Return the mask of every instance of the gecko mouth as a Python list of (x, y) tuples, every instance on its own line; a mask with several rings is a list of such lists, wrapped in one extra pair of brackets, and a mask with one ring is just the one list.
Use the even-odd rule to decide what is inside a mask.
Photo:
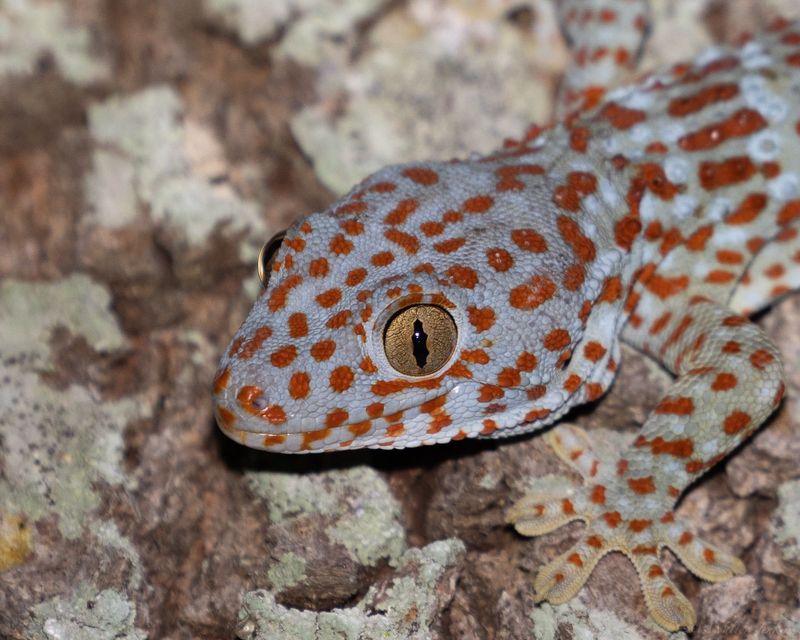
[(411, 445), (405, 444), (410, 434), (424, 434), (433, 444), (440, 429), (451, 424), (449, 417), (443, 420), (443, 406), (447, 393), (400, 411), (370, 418), (365, 410), (362, 419), (352, 419), (344, 409), (333, 410), (324, 417), (324, 425), (310, 419), (297, 421), (294, 425), (285, 421), (277, 429), (249, 428), (253, 423), (249, 416), (235, 413), (221, 403), (217, 404), (215, 412), (217, 422), (221, 430), (230, 438), (246, 446), (270, 451), (297, 452), (329, 451), (335, 449), (374, 447), (389, 447), (398, 448)]

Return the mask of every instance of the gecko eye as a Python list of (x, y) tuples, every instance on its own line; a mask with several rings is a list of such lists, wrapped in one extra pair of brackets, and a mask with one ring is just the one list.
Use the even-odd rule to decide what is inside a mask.
[(457, 327), (451, 315), (440, 306), (428, 304), (417, 304), (402, 309), (392, 316), (386, 324), (383, 335), (384, 351), (390, 365), (402, 374), (410, 376), (424, 376), (432, 374), (443, 368), (448, 362), (455, 349), (458, 335)]
[(257, 270), (259, 278), (262, 282), (262, 286), (266, 287), (269, 281), (275, 256), (286, 234), (286, 231), (281, 231), (272, 237), (262, 248), (259, 254), (257, 262)]

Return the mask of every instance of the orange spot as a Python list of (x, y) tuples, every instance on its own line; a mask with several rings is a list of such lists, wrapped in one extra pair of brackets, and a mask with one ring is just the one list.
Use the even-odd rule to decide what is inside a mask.
[(503, 389), (495, 385), (485, 384), (480, 387), (478, 398), (479, 402), (485, 403), (505, 397)]
[(604, 544), (602, 538), (596, 535), (592, 535), (587, 537), (586, 541), (587, 545), (596, 549), (602, 548)]
[(739, 92), (737, 84), (733, 83), (725, 83), (705, 87), (695, 94), (681, 96), (673, 99), (668, 106), (668, 112), (671, 116), (678, 117), (683, 117), (697, 112), (701, 110), (711, 103), (729, 100), (737, 96)]
[(592, 362), (598, 362), (604, 357), (607, 352), (606, 348), (598, 342), (594, 341), (589, 341), (584, 347), (584, 356)]
[(349, 413), (345, 410), (341, 408), (336, 408), (326, 415), (326, 428), (330, 429), (338, 427), (345, 423), (349, 417)]
[(522, 351), (516, 359), (516, 366), (520, 371), (529, 372), (533, 371), (536, 367), (538, 363), (536, 356), (526, 351)]
[(659, 565), (655, 564), (649, 568), (647, 576), (652, 579), (663, 576), (664, 572), (662, 568)]
[(469, 322), (480, 332), (490, 329), (495, 324), (495, 313), (493, 309), (489, 307), (480, 308), (473, 306), (467, 308)]
[(301, 338), (306, 336), (308, 332), (308, 326), (305, 314), (297, 312), (290, 315), (288, 322), (289, 328), (289, 335), (293, 338)]
[(334, 369), (331, 373), (329, 379), (330, 387), (335, 391), (341, 393), (349, 389), (352, 384), (354, 378), (354, 374), (351, 368), (347, 366), (341, 366)]
[(273, 312), (283, 308), (285, 306), (288, 294), (291, 290), (302, 282), (302, 277), (298, 274), (292, 274), (274, 288), (267, 303), (269, 310)]
[(461, 358), (467, 362), (479, 364), (487, 364), (490, 360), (488, 354), (484, 350), (480, 349), (476, 349), (474, 350), (462, 350), (461, 354)]
[(426, 186), (431, 186), (435, 184), (439, 181), (439, 175), (434, 171), (430, 169), (422, 167), (411, 167), (402, 171), (402, 175), (419, 184)]
[(447, 254), (455, 252), (465, 244), (466, 239), (462, 237), (460, 238), (453, 238), (440, 242), (434, 244), (433, 247), (436, 251), (443, 254)]
[(384, 232), (384, 237), (395, 244), (401, 247), (407, 254), (412, 255), (417, 253), (419, 249), (419, 240), (414, 236), (410, 234), (391, 227)]
[(587, 237), (582, 232), (579, 225), (573, 220), (565, 216), (559, 216), (557, 220), (557, 225), (560, 233), (563, 239), (571, 248), (577, 257), (586, 263), (594, 260), (596, 256), (596, 249), (593, 242)]
[(618, 527), (622, 520), (621, 514), (615, 511), (613, 512), (608, 512), (603, 514), (603, 518), (608, 526), (612, 529)]
[(652, 475), (641, 478), (632, 478), (628, 479), (628, 487), (637, 494), (643, 495), (655, 492), (656, 489)]
[(290, 379), (288, 386), (289, 393), (293, 399), (298, 400), (307, 397), (310, 389), (310, 376), (305, 372), (300, 371), (293, 374)]
[(663, 398), (659, 404), (654, 408), (654, 413), (659, 414), (686, 415), (691, 415), (694, 411), (694, 405), (693, 400), (689, 397), (672, 397), (668, 396)]
[(229, 367), (225, 367), (222, 371), (218, 372), (214, 379), (213, 384), (213, 393), (217, 395), (221, 393), (227, 386), (230, 380), (231, 373)]
[(445, 230), (445, 225), (439, 222), (433, 221), (427, 221), (420, 224), (419, 227), (423, 234), (429, 237), (440, 235)]
[(305, 432), (303, 435), (301, 446), (301, 450), (306, 450), (310, 448), (312, 443), (324, 439), (329, 436), (331, 432), (331, 428), (326, 428), (315, 431)]
[(373, 266), (380, 267), (384, 267), (390, 265), (394, 260), (394, 254), (389, 251), (382, 251), (384, 252), (379, 252), (373, 255), (370, 260)]
[(777, 224), (781, 226), (789, 224), (800, 217), (800, 200), (793, 200), (784, 205), (778, 213), (776, 219)]
[(582, 382), (581, 377), (576, 374), (572, 374), (563, 382), (563, 388), (571, 394), (576, 392), (580, 386)]
[(535, 275), (530, 278), (529, 282), (512, 288), (509, 294), (509, 302), (512, 307), (522, 310), (530, 311), (535, 309), (543, 304), (554, 296), (557, 290), (556, 284), (546, 276)]
[(622, 287), (621, 278), (618, 276), (613, 276), (606, 279), (604, 283), (603, 288), (597, 300), (599, 302), (613, 303), (620, 299), (622, 295)]
[(730, 282), (736, 278), (735, 274), (727, 271), (721, 270), (712, 270), (705, 277), (704, 281), (711, 284), (724, 284)]
[(568, 556), (567, 561), (572, 564), (580, 568), (583, 567), (583, 562), (579, 554), (574, 552)]
[(495, 247), (486, 250), (487, 262), (495, 271), (504, 272), (510, 269), (513, 265), (514, 261), (510, 253), (504, 249)]
[(410, 215), (415, 212), (418, 207), (418, 201), (412, 198), (408, 198), (400, 201), (394, 209), (385, 216), (384, 220), (385, 224), (392, 225), (398, 225), (403, 224)]
[(714, 391), (726, 391), (735, 388), (737, 385), (737, 380), (736, 376), (730, 373), (719, 373), (711, 385), (711, 389)]
[(326, 327), (330, 329), (338, 329), (344, 327), (348, 322), (352, 314), (350, 310), (342, 310), (329, 318), (326, 322)]
[(317, 295), (315, 299), (320, 306), (324, 308), (329, 308), (335, 305), (341, 300), (342, 294), (341, 290), (337, 288), (332, 288)]
[(548, 248), (546, 241), (541, 235), (532, 229), (527, 228), (515, 229), (511, 231), (511, 239), (520, 249), (535, 253), (547, 252)]
[(646, 113), (639, 110), (624, 107), (614, 102), (610, 102), (600, 111), (599, 116), (605, 119), (614, 127), (618, 129), (625, 130), (630, 128), (646, 119)]
[(756, 166), (748, 156), (734, 156), (718, 162), (712, 161), (705, 161), (701, 163), (698, 172), (701, 185), (705, 190), (711, 190), (746, 181), (756, 173)]
[(478, 274), (474, 269), (461, 265), (453, 265), (446, 270), (445, 274), (450, 277), (451, 281), (457, 286), (468, 289), (473, 289), (478, 283)]
[(693, 152), (709, 150), (715, 148), (731, 138), (747, 136), (760, 130), (767, 126), (767, 122), (759, 112), (748, 108), (741, 108), (724, 120), (710, 124), (696, 131), (691, 132), (678, 139), (678, 146), (685, 151)]
[(740, 411), (735, 411), (726, 417), (723, 424), (723, 429), (726, 434), (731, 435), (737, 434), (750, 425), (751, 421), (751, 417), (747, 413)]
[(505, 367), (497, 374), (497, 384), (502, 387), (514, 387), (519, 385), (521, 381), (520, 373), (515, 368)]
[(332, 340), (322, 340), (312, 345), (310, 351), (311, 356), (318, 361), (326, 361), (332, 356), (336, 349), (336, 343)]
[(348, 235), (359, 235), (363, 233), (364, 227), (363, 223), (358, 220), (354, 219), (348, 219), (340, 222), (339, 225)]
[(646, 519), (635, 519), (628, 522), (628, 528), (632, 531), (637, 533), (643, 531), (648, 528), (652, 525), (652, 520)]
[(361, 422), (355, 423), (348, 426), (348, 430), (353, 436), (358, 437), (364, 435), (369, 432), (372, 427), (372, 423), (369, 419)]
[(363, 281), (367, 274), (367, 270), (363, 268), (357, 268), (350, 271), (347, 276), (345, 281), (348, 287), (353, 287), (359, 284)]
[(578, 291), (585, 281), (585, 268), (580, 264), (573, 264), (566, 268), (564, 275), (563, 284), (566, 289), (570, 291)]
[(605, 503), (605, 487), (601, 485), (595, 485), (592, 490), (590, 495), (590, 499), (593, 503), (601, 505)]
[(216, 407), (216, 415), (218, 424), (225, 430), (230, 430), (237, 419), (234, 413), (223, 407)]
[(463, 203), (462, 208), (466, 213), (485, 213), (494, 203), (494, 199), (488, 195), (482, 195), (469, 198)]
[(297, 355), (297, 348), (293, 345), (285, 345), (272, 353), (270, 357), (271, 364), (275, 367), (280, 368), (286, 367), (293, 362)]
[(262, 444), (267, 447), (275, 446), (281, 444), (282, 444), (286, 441), (287, 437), (285, 434), (270, 434), (263, 437)]
[(571, 338), (569, 332), (564, 329), (559, 328), (551, 331), (544, 337), (543, 342), (545, 348), (551, 351), (556, 351), (567, 347), (570, 343)]
[(323, 277), (327, 275), (329, 271), (329, 265), (327, 259), (323, 257), (312, 260), (309, 264), (309, 275), (313, 277), (319, 278)]
[(765, 350), (756, 350), (751, 355), (749, 359), (752, 366), (762, 371), (764, 368), (775, 360), (774, 356)]
[(562, 502), (562, 510), (565, 515), (571, 515), (575, 514), (574, 506), (570, 500), (565, 498)]

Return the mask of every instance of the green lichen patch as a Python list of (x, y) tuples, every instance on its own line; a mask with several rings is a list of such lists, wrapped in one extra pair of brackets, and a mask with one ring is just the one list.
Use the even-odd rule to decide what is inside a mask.
[(298, 584), (306, 578), (306, 562), (304, 558), (292, 552), (287, 552), (279, 557), (276, 563), (272, 565), (268, 571), (268, 576), (273, 587), (276, 591), (280, 591)]
[[(115, 96), (92, 107), (89, 113), (90, 132), (97, 146), (93, 155), (93, 170), (85, 182), (91, 218), (96, 224), (113, 229), (130, 224), (137, 216), (139, 203), (144, 204), (151, 219), (158, 225), (177, 233), (184, 243), (197, 247), (204, 245), (215, 230), (221, 229), (233, 235), (248, 231), (251, 242), (264, 236), (266, 232), (256, 204), (239, 198), (225, 180), (219, 181), (220, 162), (209, 162), (205, 154), (222, 155), (221, 149), (202, 127), (185, 122), (182, 99), (175, 90), (166, 86), (155, 86), (127, 96)], [(243, 248), (243, 259), (250, 254)]]
[[(292, 121), (292, 130), (303, 150), (311, 157), (317, 175), (332, 190), (341, 194), (368, 174), (387, 164), (433, 158), (443, 159), (493, 151), (504, 138), (521, 136), (531, 120), (544, 121), (549, 117), (550, 93), (552, 89), (535, 60), (546, 60), (545, 65), (561, 65), (567, 60), (557, 41), (535, 33), (527, 36), (497, 15), (500, 7), (462, 7), (452, 2), (446, 15), (438, 18), (422, 13), (398, 12), (381, 21), (368, 38), (377, 45), (367, 49), (356, 64), (343, 64), (340, 72), (319, 77), (320, 102), (299, 112)], [(541, 20), (545, 34), (553, 27), (551, 14), (543, 10)], [(546, 50), (547, 56), (536, 56)]]
[(135, 627), (136, 606), (121, 593), (111, 590), (99, 591), (90, 585), (82, 582), (71, 596), (58, 596), (37, 605), (31, 611), (32, 619), (27, 628), (31, 640), (143, 640), (148, 637), (145, 632)]
[(87, 28), (73, 24), (63, 3), (55, 0), (16, 0), (0, 4), (0, 75), (33, 75), (40, 60), (45, 55), (50, 55), (63, 76), (74, 84), (82, 85), (105, 79), (109, 76), (110, 68), (107, 61), (93, 50), (91, 33)]
[(252, 490), (266, 501), (271, 521), (278, 524), (288, 518), (312, 514), (318, 514), (335, 519), (326, 530), (331, 539), (345, 547), (352, 559), (363, 564), (374, 565), (381, 559), (386, 558), (395, 563), (405, 548), (404, 530), (400, 523), (400, 505), (391, 493), (384, 479), (373, 469), (366, 467), (354, 467), (346, 470), (338, 470), (303, 476), (274, 472), (249, 473), (247, 477)]
[(0, 405), (7, 408), (0, 417), (0, 440), (2, 444), (0, 490), (0, 511), (22, 514), (32, 522), (50, 513), (57, 514), (60, 532), (67, 538), (79, 537), (85, 523), (85, 514), (99, 506), (100, 499), (95, 483), (100, 482), (119, 484), (125, 479), (121, 466), (122, 432), (128, 423), (145, 415), (147, 406), (133, 399), (110, 402), (99, 400), (90, 389), (76, 385), (59, 391), (43, 383), (39, 373), (52, 367), (49, 355), (49, 344), (53, 328), (64, 327), (73, 335), (81, 335), (98, 351), (120, 348), (124, 343), (121, 332), (108, 307), (110, 299), (106, 290), (85, 276), (76, 275), (57, 283), (37, 284), (7, 281), (0, 287)]
[(773, 521), (774, 538), (780, 547), (784, 558), (791, 561), (800, 561), (800, 480), (792, 480), (781, 485), (778, 489), (778, 495), (779, 503)]
[(394, 640), (416, 639), (421, 640), (432, 637), (430, 629), (447, 606), (452, 595), (453, 583), (447, 578), (461, 561), (465, 552), (464, 545), (459, 540), (451, 539), (435, 542), (421, 549), (409, 549), (400, 559), (396, 573), (383, 584), (371, 587), (365, 596), (353, 607), (325, 612), (302, 611), (285, 607), (277, 603), (270, 592), (262, 590), (246, 593), (240, 614), (237, 635), (244, 640), (263, 640), (277, 638), (288, 640), (374, 640), (390, 638)]
[[(576, 640), (591, 640), (597, 638), (614, 638), (614, 640), (645, 640), (653, 636), (643, 634), (633, 626), (622, 620), (611, 611), (587, 608), (579, 595), (566, 604), (554, 606), (546, 602), (531, 609), (530, 618), (533, 623), (533, 639), (538, 640), (556, 640), (563, 637), (567, 634)], [(671, 634), (661, 631), (657, 631), (654, 626), (653, 632), (671, 640), (686, 640), (687, 636), (682, 632)]]

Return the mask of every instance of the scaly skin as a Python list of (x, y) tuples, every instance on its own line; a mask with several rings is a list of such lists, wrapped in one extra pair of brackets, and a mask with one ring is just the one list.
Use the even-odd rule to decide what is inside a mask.
[[(547, 437), (559, 455), (582, 474), (586, 483), (565, 496), (530, 494), (511, 509), (509, 519), (523, 535), (541, 535), (577, 518), (588, 524), (574, 547), (542, 569), (535, 583), (538, 599), (558, 603), (575, 595), (605, 552), (622, 551), (635, 563), (652, 617), (669, 630), (695, 626), (693, 607), (666, 576), (658, 555), (667, 546), (699, 577), (717, 581), (745, 571), (741, 561), (692, 535), (673, 515), (674, 504), (685, 488), (747, 438), (780, 403), (784, 390), (781, 356), (769, 338), (746, 317), (800, 284), (800, 24), (779, 23), (760, 40), (709, 53), (631, 88), (608, 93), (575, 75), (564, 99), (570, 113), (563, 123), (493, 155), (468, 161), (416, 163), (383, 168), (325, 211), (295, 222), (287, 231), (265, 289), (224, 355), (214, 386), (218, 422), (226, 434), (247, 446), (288, 453), (320, 452), (362, 447), (395, 449), (471, 437), (501, 437), (543, 429), (575, 406), (602, 396), (619, 365), (619, 344), (622, 339), (650, 355), (676, 375), (674, 384), (646, 420), (632, 447), (611, 461), (597, 458), (585, 434), (571, 427), (554, 430)], [(415, 304), (435, 304), (451, 314), (458, 332), (455, 353), (440, 370), (424, 377), (404, 376), (391, 366), (382, 346), (385, 323), (396, 311)], [(574, 6), (593, 7), (598, 20), (613, 2), (565, 2), (560, 4), (566, 32), (575, 19), (589, 20)], [(637, 20), (644, 3), (624, 2), (613, 19)]]

